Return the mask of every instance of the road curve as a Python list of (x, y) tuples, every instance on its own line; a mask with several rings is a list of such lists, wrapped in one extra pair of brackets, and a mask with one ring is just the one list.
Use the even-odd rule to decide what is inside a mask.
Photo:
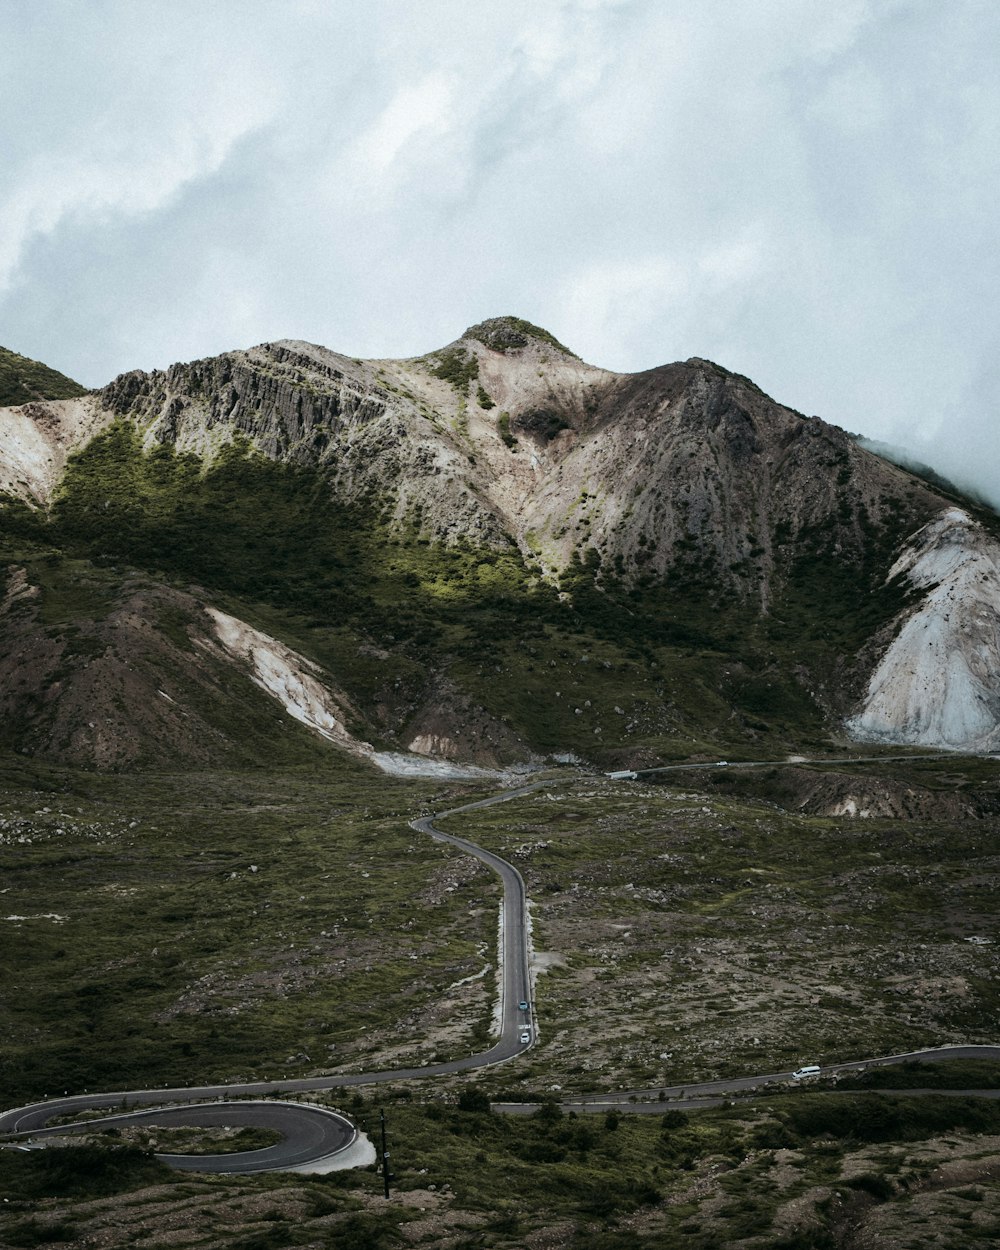
[[(413, 1068), (307, 1078), (89, 1094), (48, 1100), (0, 1113), (0, 1133), (39, 1137), (145, 1120), (159, 1124), (239, 1124), (276, 1128), (284, 1134), (282, 1142), (265, 1150), (218, 1156), (159, 1156), (176, 1168), (210, 1172), (249, 1172), (294, 1169), (326, 1159), (347, 1147), (357, 1134), (348, 1120), (313, 1104), (273, 1102), (281, 1094), (314, 1092), (445, 1075), (481, 1068), (509, 1060), (529, 1048), (519, 1038), (530, 1021), (530, 1039), (534, 1038), (533, 1018), (519, 1009), (519, 1001), (531, 1002), (524, 880), (515, 867), (496, 854), (435, 827), (435, 819), (508, 801), (539, 790), (545, 783), (535, 782), (493, 797), (414, 819), (410, 827), (478, 858), (500, 876), (503, 886), (502, 948), (498, 956), (503, 1021), (499, 1038), (490, 1049), (455, 1060)], [(666, 1101), (675, 1106), (711, 1106), (766, 1086), (793, 1081), (789, 1071), (706, 1082), (692, 1082), (679, 1086), (629, 1090), (562, 1100), (565, 1107), (586, 1110), (650, 1111)], [(965, 1058), (1000, 1059), (1000, 1046), (955, 1045), (827, 1065), (820, 1070), (823, 1077), (871, 1066)], [(90, 1110), (107, 1110), (109, 1115), (82, 1125), (45, 1127), (51, 1119)], [(524, 1111), (533, 1104), (497, 1105), (499, 1110)], [(135, 1107), (154, 1104), (162, 1108), (154, 1112), (136, 1112)]]
[[(728, 1095), (749, 1093), (776, 1084), (798, 1084), (790, 1071), (703, 1082), (692, 1082), (682, 1085), (623, 1090), (562, 1100), (565, 1107), (603, 1108), (632, 1101), (654, 1103), (668, 1101), (673, 1105), (684, 1103), (691, 1105), (718, 1105), (705, 1100), (728, 1101)], [(961, 1059), (1000, 1060), (1000, 1045), (947, 1045), (939, 1047), (832, 1064), (821, 1066), (816, 1079), (823, 1079), (879, 1066), (887, 1066), (913, 1062), (928, 1063)], [(809, 1080), (798, 1087), (810, 1088)], [(950, 1091), (956, 1093), (972, 1091)]]
[(163, 1128), (190, 1127), (248, 1127), (272, 1129), (282, 1133), (282, 1141), (257, 1150), (214, 1155), (192, 1155), (157, 1153), (156, 1157), (176, 1169), (220, 1173), (248, 1173), (315, 1165), (331, 1158), (351, 1145), (357, 1137), (357, 1129), (347, 1118), (334, 1111), (314, 1105), (275, 1101), (227, 1101), (159, 1107), (152, 1110), (123, 1112), (77, 1124), (32, 1128), (33, 1139), (141, 1125)]
[[(0, 1114), (0, 1133), (31, 1135), (69, 1131), (65, 1126), (44, 1129), (50, 1119), (106, 1108), (110, 1115), (86, 1125), (112, 1126), (134, 1121), (134, 1115), (120, 1111), (124, 1106), (167, 1105), (172, 1117), (191, 1112), (202, 1115), (205, 1103), (226, 1098), (249, 1099), (416, 1079), (485, 1067), (513, 1058), (530, 1046), (519, 1039), (526, 1025), (533, 1039), (530, 1014), (519, 1010), (519, 1001), (531, 1002), (524, 881), (515, 867), (495, 854), (434, 827), (434, 819), (507, 801), (536, 791), (543, 783), (536, 782), (433, 815), (416, 818), (410, 826), (479, 859), (500, 875), (503, 886), (502, 948), (498, 954), (502, 1000), (501, 1035), (491, 1048), (456, 1060), (410, 1068), (313, 1078), (126, 1091), (68, 1096), (20, 1107)], [(328, 1141), (316, 1141), (312, 1158), (302, 1158), (301, 1140), (315, 1129), (312, 1112), (325, 1110), (311, 1105), (234, 1101), (220, 1104), (229, 1118), (211, 1122), (292, 1129), (298, 1111), (302, 1112), (302, 1126), (268, 1151), (220, 1156), (164, 1156), (172, 1166), (208, 1172), (233, 1172), (288, 1169), (329, 1157)], [(285, 1106), (280, 1125), (269, 1120), (262, 1109), (275, 1105)], [(158, 1124), (164, 1122), (159, 1111), (152, 1116)], [(198, 1122), (173, 1118), (173, 1124)], [(256, 1156), (267, 1154), (266, 1164)]]
[(477, 1067), (512, 1057), (527, 1048), (519, 1039), (525, 1029), (534, 1037), (534, 1023), (529, 1012), (522, 1012), (519, 1002), (531, 1003), (526, 897), (524, 882), (518, 870), (509, 862), (465, 839), (442, 832), (434, 826), (433, 820), (464, 811), (480, 809), (534, 792), (543, 784), (535, 783), (510, 792), (432, 816), (422, 817), (411, 822), (411, 827), (440, 841), (448, 843), (480, 860), (498, 874), (503, 885), (502, 948), (498, 955), (501, 1001), (501, 1035), (496, 1045), (488, 1051), (459, 1062), (466, 1066)]

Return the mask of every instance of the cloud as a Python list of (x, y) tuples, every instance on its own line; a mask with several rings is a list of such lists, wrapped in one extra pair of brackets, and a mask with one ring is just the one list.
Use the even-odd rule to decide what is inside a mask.
[[(7, 129), (36, 128), (35, 141), (7, 165), (0, 201), (0, 292), (31, 275), (19, 273), (26, 254), (36, 239), (50, 235), (70, 218), (98, 233), (112, 222), (165, 210), (186, 184), (215, 174), (243, 138), (267, 122), (273, 108), (266, 85), (248, 71), (258, 58), (238, 50), (219, 64), (207, 45), (194, 37), (198, 31), (181, 5), (176, 23), (146, 6), (104, 5), (105, 21), (73, 20), (69, 5), (38, 5), (52, 14), (53, 28), (39, 20), (20, 60), (9, 55), (18, 42), (8, 42), (9, 74), (5, 83)], [(43, 47), (49, 34), (56, 34), (61, 61), (50, 67)], [(30, 103), (44, 93), (62, 102), (55, 110), (48, 99), (37, 113)], [(79, 37), (70, 42), (69, 33), (75, 27)], [(106, 46), (105, 39), (113, 30), (115, 39)]]
[[(346, 154), (347, 163), (355, 165), (356, 177), (364, 178), (365, 173), (383, 175), (399, 164), (405, 149), (412, 147), (419, 138), (422, 152), (434, 138), (447, 134), (454, 126), (455, 85), (441, 74), (432, 74), (415, 83), (403, 86), (374, 120), (349, 147)], [(419, 152), (406, 154), (411, 163), (419, 158)]]

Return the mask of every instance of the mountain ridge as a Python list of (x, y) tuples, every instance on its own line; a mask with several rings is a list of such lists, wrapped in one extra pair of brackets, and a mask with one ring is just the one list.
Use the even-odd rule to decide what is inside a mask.
[(40, 400), (81, 397), (87, 393), (87, 389), (72, 379), (42, 363), (0, 346), (0, 408)]
[[(773, 560), (770, 536), (753, 534), (745, 518), (753, 512), (769, 530), (766, 513), (777, 489), (800, 501), (790, 522), (800, 529), (834, 510), (833, 487), (851, 484), (867, 517), (878, 520), (887, 481), (897, 487), (902, 480), (882, 457), (862, 455), (854, 439), (839, 428), (778, 405), (747, 379), (698, 358), (632, 374), (617, 374), (588, 365), (564, 351), (552, 360), (548, 343), (537, 338), (500, 353), (474, 337), (475, 326), (451, 344), (422, 358), (361, 362), (300, 341), (285, 340), (152, 374), (123, 374), (100, 393), (105, 409), (140, 423), (149, 439), (212, 455), (220, 441), (244, 434), (268, 457), (332, 468), (335, 488), (348, 495), (396, 489), (395, 521), (428, 504), (419, 487), (436, 477), (428, 536), (445, 541), (473, 528), (490, 541), (505, 529), (528, 557), (544, 548), (543, 566), (565, 568), (579, 544), (567, 533), (579, 525), (591, 530), (583, 544), (630, 565), (650, 563), (636, 549), (643, 520), (666, 532), (662, 558), (651, 561), (656, 574), (663, 574), (677, 540), (711, 536), (719, 560), (731, 565), (747, 558), (757, 536), (765, 539), (765, 573)], [(649, 497), (634, 505), (631, 480), (660, 439), (667, 415), (668, 455), (656, 465), (659, 490), (683, 459), (685, 485), (703, 479), (691, 500), (666, 508)], [(827, 468), (838, 468), (839, 483), (813, 471), (808, 484), (797, 481), (803, 457), (793, 442), (802, 437), (821, 439)], [(438, 377), (436, 363), (443, 354), (458, 351), (474, 366), (457, 386)], [(583, 500), (588, 473), (615, 487), (606, 509)], [(922, 483), (915, 489), (927, 506), (913, 516), (926, 523), (940, 499)], [(626, 512), (633, 532), (617, 543), (611, 533)], [(764, 419), (775, 455), (765, 456), (757, 427)], [(729, 481), (716, 472), (722, 450), (734, 461)], [(389, 469), (375, 483), (366, 467), (380, 457)], [(751, 460), (762, 473), (755, 483), (740, 479)], [(609, 433), (624, 432), (625, 446), (608, 448)], [(405, 437), (412, 425), (419, 426), (420, 446)], [(694, 465), (689, 464), (714, 437), (716, 445)], [(474, 466), (484, 459), (486, 473), (470, 472), (470, 452)], [(588, 463), (595, 453), (604, 460), (595, 472)]]
[[(927, 589), (894, 568), (909, 538), (954, 504), (926, 482), (868, 451), (845, 431), (776, 403), (748, 379), (699, 358), (622, 375), (585, 363), (540, 328), (510, 317), (488, 319), (422, 358), (365, 361), (297, 340), (280, 340), (151, 373), (127, 372), (90, 396), (0, 410), (0, 460), (8, 529), (36, 548), (26, 554), (37, 586), (45, 588), (44, 549), (164, 579), (208, 606), (251, 624), (266, 606), (265, 632), (297, 648), (357, 710), (357, 734), (377, 747), (497, 764), (566, 752), (608, 763), (651, 762), (711, 743), (819, 741), (861, 713), (873, 672)], [(555, 680), (566, 655), (602, 653), (601, 699), (577, 696), (541, 679), (531, 653)], [(387, 695), (388, 674), (408, 695)]]

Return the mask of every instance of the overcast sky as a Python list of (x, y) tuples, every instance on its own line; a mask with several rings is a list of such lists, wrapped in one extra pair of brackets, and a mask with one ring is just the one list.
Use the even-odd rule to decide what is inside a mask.
[(357, 356), (407, 356), (437, 348), (483, 317), (510, 312), (540, 323), (589, 361), (628, 372), (699, 354), (749, 376), (779, 400), (872, 437), (904, 445), (1000, 501), (999, 326), (1000, 3), (980, 0), (422, 0), (0, 0), (0, 342), (95, 386), (126, 369), (156, 367), (280, 337), (305, 338)]

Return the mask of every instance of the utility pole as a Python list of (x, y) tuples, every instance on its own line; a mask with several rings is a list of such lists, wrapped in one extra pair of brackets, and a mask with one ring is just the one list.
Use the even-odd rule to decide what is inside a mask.
[(380, 1109), (381, 1135), (382, 1165), (385, 1198), (389, 1200), (390, 1194), (389, 1152), (387, 1148), (385, 1115), (383, 1109)]

